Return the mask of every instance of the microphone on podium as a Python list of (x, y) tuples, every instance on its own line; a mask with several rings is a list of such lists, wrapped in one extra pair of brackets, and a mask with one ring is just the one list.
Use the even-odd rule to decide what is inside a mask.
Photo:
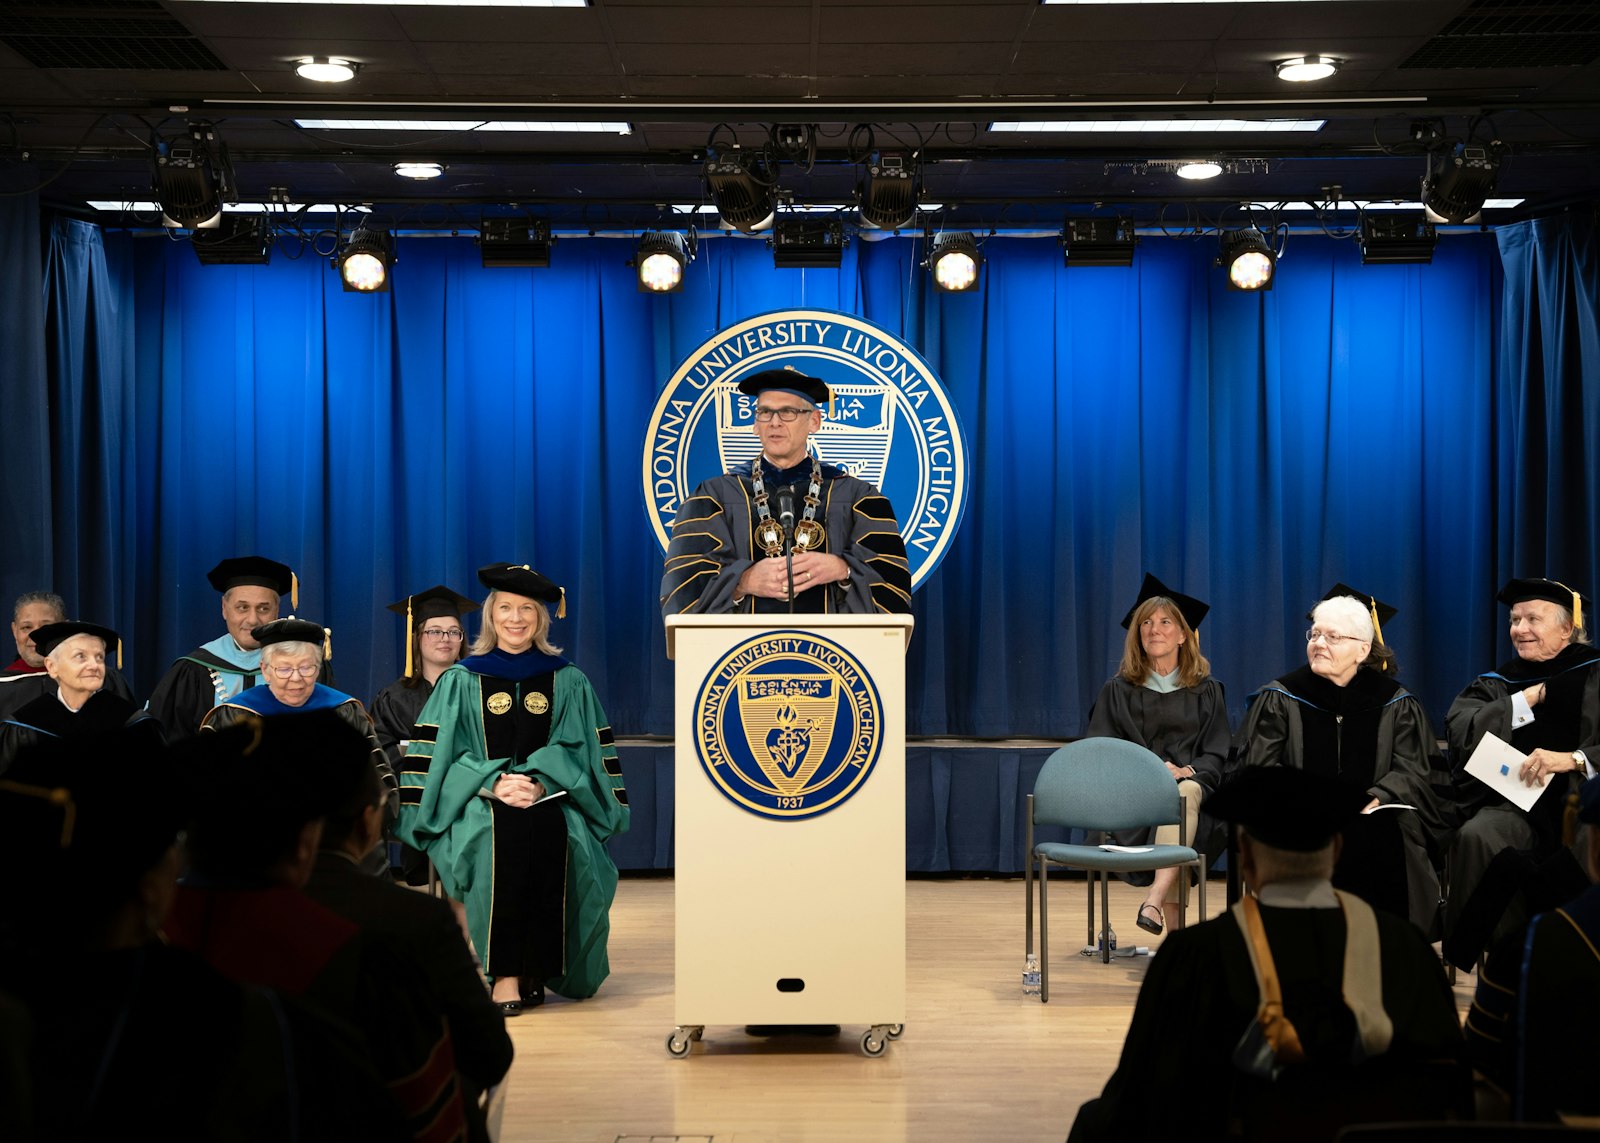
[(794, 524), (794, 491), (791, 486), (778, 489), (779, 519), (783, 529), (783, 540), (785, 556), (789, 606), (792, 612), (795, 593), (793, 571), (793, 550), (792, 539)]

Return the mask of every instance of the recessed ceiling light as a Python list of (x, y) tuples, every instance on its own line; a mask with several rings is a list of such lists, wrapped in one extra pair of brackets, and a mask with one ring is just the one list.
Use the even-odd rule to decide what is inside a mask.
[(997, 121), (990, 123), (988, 129), (992, 132), (1144, 133), (1244, 133), (1257, 132), (1270, 133), (1320, 130), (1325, 124), (1325, 119), (1267, 119), (1261, 120), (1215, 119), (1176, 120), (1166, 119), (1147, 119), (1149, 120)]
[(1339, 71), (1342, 61), (1329, 56), (1313, 55), (1281, 61), (1276, 64), (1276, 74), (1279, 79), (1292, 82), (1310, 82), (1327, 78)]
[(305, 79), (319, 82), (334, 83), (348, 81), (354, 77), (356, 69), (354, 64), (341, 58), (333, 57), (303, 57), (297, 61), (296, 74)]
[(440, 177), (444, 169), (443, 164), (436, 162), (398, 162), (393, 165), (394, 173), (402, 177), (418, 180), (426, 180)]
[(358, 130), (432, 133), (441, 132), (487, 132), (612, 133), (626, 136), (632, 133), (631, 124), (624, 122), (552, 121), (422, 120), (386, 119), (296, 119), (294, 123), (301, 128), (319, 130)]
[(1204, 180), (1219, 176), (1223, 169), (1221, 165), (1213, 161), (1199, 161), (1185, 163), (1176, 168), (1175, 172), (1179, 177), (1192, 180)]

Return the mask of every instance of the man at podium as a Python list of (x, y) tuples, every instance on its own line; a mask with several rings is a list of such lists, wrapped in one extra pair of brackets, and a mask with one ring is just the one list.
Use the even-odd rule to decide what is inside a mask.
[(909, 613), (911, 586), (908, 561), (892, 506), (875, 486), (821, 460), (808, 450), (808, 437), (819, 429), (830, 392), (824, 381), (787, 367), (756, 373), (739, 382), (738, 391), (756, 399), (753, 428), (762, 445), (761, 455), (701, 484), (682, 505), (674, 522), (661, 587), (663, 614), (696, 613)]

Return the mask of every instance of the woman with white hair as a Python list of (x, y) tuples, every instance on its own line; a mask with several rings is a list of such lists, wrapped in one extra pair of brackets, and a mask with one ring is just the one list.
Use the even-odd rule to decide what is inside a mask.
[(0, 774), (24, 747), (41, 740), (110, 733), (127, 725), (142, 724), (160, 741), (160, 724), (122, 696), (104, 688), (111, 668), (106, 659), (120, 648), (120, 636), (111, 629), (90, 623), (60, 620), (32, 629), (32, 644), (42, 658), (44, 672), (55, 685), (55, 693), (45, 692), (21, 705), (0, 723)]
[[(200, 724), (201, 731), (218, 730), (255, 717), (288, 715), (329, 709), (368, 738), (374, 766), (387, 793), (386, 827), (393, 824), (398, 812), (398, 787), (394, 773), (374, 733), (373, 721), (358, 699), (316, 681), (323, 667), (327, 633), (319, 624), (288, 617), (256, 627), (251, 633), (259, 648), (262, 683), (245, 689), (232, 699), (209, 710)], [(379, 847), (364, 867), (376, 873), (387, 867), (388, 861)]]
[[(1424, 709), (1394, 676), (1394, 655), (1382, 641), (1380, 621), (1395, 610), (1340, 584), (1312, 610), (1307, 639), (1307, 663), (1260, 688), (1252, 697), (1237, 740), (1243, 766), (1290, 766), (1333, 777), (1365, 790), (1369, 799), (1362, 816), (1346, 833), (1346, 847), (1334, 882), (1410, 920), (1431, 937), (1437, 924), (1438, 880), (1426, 838), (1446, 829), (1433, 783), (1448, 784), (1448, 771)], [(1394, 827), (1401, 839), (1405, 878), (1396, 877)], [(1392, 804), (1394, 820), (1373, 812)]]
[(564, 590), (528, 566), (500, 563), (479, 569), (479, 580), (488, 590), (481, 633), (469, 656), (442, 672), (413, 729), (401, 776), (400, 839), (428, 853), (450, 898), (464, 902), (471, 940), (491, 983), (491, 996), (507, 1017), (544, 1002), (545, 988), (572, 999), (592, 996), (608, 974), (609, 909), (619, 875), (603, 843), (629, 826), (629, 810), (612, 731), (590, 683), (549, 641), (551, 603), (564, 615)]

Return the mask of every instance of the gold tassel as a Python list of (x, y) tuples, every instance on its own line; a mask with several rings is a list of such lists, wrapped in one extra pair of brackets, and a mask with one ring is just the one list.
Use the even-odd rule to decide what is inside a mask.
[(1570, 592), (1572, 597), (1572, 620), (1574, 629), (1580, 631), (1584, 628), (1584, 622), (1582, 606), (1582, 598), (1580, 594), (1566, 585), (1552, 580), (1557, 586)]
[(291, 610), (298, 612), (298, 578), (291, 570)]
[(323, 651), (324, 653), (323, 657), (325, 663), (330, 662), (332, 658), (331, 643), (331, 629), (324, 627), (325, 638)]
[(123, 643), (119, 636), (116, 651), (116, 665), (119, 671), (123, 668)]
[(413, 597), (408, 596), (407, 600), (406, 645), (406, 656), (405, 677), (410, 678), (413, 674), (413, 648), (415, 639), (413, 617)]
[(566, 598), (564, 586), (560, 588), (561, 595), (558, 604), (558, 608), (556, 618), (560, 619), (564, 619), (567, 613), (566, 606)]

